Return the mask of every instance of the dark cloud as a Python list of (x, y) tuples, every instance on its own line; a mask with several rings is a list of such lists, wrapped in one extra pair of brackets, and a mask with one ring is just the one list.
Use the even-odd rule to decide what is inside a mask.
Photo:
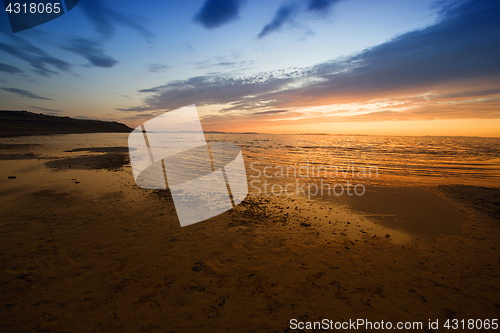
[[(214, 61), (210, 60), (192, 63), (195, 65), (194, 69), (210, 69), (217, 70), (222, 68), (225, 69), (237, 68), (237, 69), (241, 70), (241, 69), (250, 67), (255, 63), (252, 61), (248, 61), (244, 60), (240, 61), (236, 61), (224, 59), (220, 61)], [(218, 58), (224, 58), (223, 56)]]
[(10, 65), (2, 63), (0, 63), (0, 71), (5, 72), (10, 74), (14, 74), (23, 73), (23, 71), (17, 67), (15, 66)]
[[(299, 90), (295, 96), (299, 98), (314, 99), (330, 95), (343, 95), (348, 94), (367, 95), (375, 93), (405, 91), (409, 89), (419, 92), (433, 86), (487, 78), (498, 81), (500, 77), (500, 36), (500, 1), (477, 0), (464, 2), (445, 11), (440, 21), (436, 24), (423, 29), (403, 34), (390, 41), (366, 50), (342, 62), (335, 61), (323, 64), (312, 69), (313, 75), (324, 81)], [(338, 73), (339, 66), (349, 70)]]
[(150, 111), (150, 108), (146, 107), (131, 107), (129, 108), (117, 108), (115, 109), (121, 111), (126, 112), (139, 112)]
[(271, 22), (265, 26), (259, 34), (257, 38), (262, 38), (270, 33), (280, 29), (285, 23), (291, 19), (293, 15), (298, 9), (298, 5), (294, 3), (285, 4), (280, 7), (275, 14)]
[(26, 40), (10, 33), (11, 45), (0, 42), (0, 50), (24, 61), (30, 64), (34, 72), (46, 77), (59, 74), (58, 72), (48, 68), (47, 64), (61, 71), (70, 71), (70, 64), (57, 58), (51, 56), (45, 51), (37, 47), (36, 47)]
[[(115, 24), (121, 24), (134, 30), (145, 38), (147, 42), (151, 42), (155, 35), (145, 27), (145, 20), (136, 16), (121, 14), (105, 4), (105, 2), (98, 0), (86, 0), (79, 3), (79, 7), (93, 24), (96, 30), (103, 36), (109, 38), (115, 34), (116, 30)], [(120, 7), (118, 3), (116, 7)]]
[(289, 110), (271, 110), (267, 111), (263, 111), (254, 113), (255, 114), (275, 114), (284, 113), (288, 111)]
[(203, 25), (206, 29), (213, 29), (221, 26), (231, 21), (239, 19), (239, 11), (241, 6), (242, 0), (206, 0), (199, 12), (198, 12), (194, 18), (194, 21), (199, 23)]
[[(42, 76), (48, 77), (52, 75), (58, 75), (60, 71), (69, 72), (71, 68), (71, 65), (65, 61), (52, 56), (42, 49), (33, 45), (31, 42), (22, 37), (18, 34), (13, 34), (8, 22), (8, 20), (0, 20), (0, 32), (5, 38), (4, 42), (0, 42), (0, 50), (14, 57), (22, 60), (31, 66), (32, 71)], [(10, 72), (13, 69), (8, 67), (2, 67)], [(24, 71), (18, 69), (16, 73), (20, 73)], [(32, 30), (31, 33), (35, 33)]]
[(266, 25), (261, 31), (258, 36), (258, 38), (262, 38), (271, 33), (277, 31), (282, 28), (285, 24), (291, 22), (295, 16), (302, 12), (310, 12), (324, 14), (322, 13), (327, 13), (332, 5), (340, 1), (341, 0), (307, 0), (304, 7), (304, 2), (287, 2), (280, 7), (276, 12), (271, 22)]
[(257, 76), (245, 77), (213, 76), (203, 76), (193, 77), (186, 80), (175, 81), (162, 86), (140, 90), (142, 93), (155, 93), (144, 99), (144, 106), (127, 109), (127, 111), (138, 110), (142, 110), (175, 109), (186, 105), (187, 100), (189, 104), (204, 105), (218, 103), (228, 103), (242, 99), (248, 95), (259, 95), (276, 89), (288, 82), (292, 82), (291, 78), (284, 77), (278, 78), (271, 75), (255, 75)]
[(52, 99), (44, 97), (42, 97), (32, 93), (29, 91), (21, 89), (13, 88), (2, 88), (2, 90), (17, 94), (23, 97), (34, 99), (48, 100), (52, 100)]
[(90, 62), (94, 66), (99, 67), (108, 68), (112, 67), (118, 63), (116, 60), (104, 53), (103, 49), (100, 46), (100, 44), (86, 39), (80, 38), (76, 38), (67, 43), (69, 44), (63, 47), (63, 48), (74, 53), (82, 56)]
[[(52, 75), (57, 75), (61, 71), (70, 71), (71, 65), (65, 61), (54, 57), (50, 55), (45, 51), (35, 46), (25, 39), (16, 34), (12, 34), (7, 22), (0, 21), (0, 33), (4, 34), (10, 41), (7, 43), (0, 42), (0, 50), (26, 62), (31, 66), (33, 71), (40, 75), (48, 77)], [(154, 38), (154, 34), (149, 31), (145, 26), (144, 20), (139, 17), (119, 13), (99, 0), (88, 0), (81, 1), (79, 6), (90, 20), (98, 32), (104, 37), (108, 38), (113, 36), (116, 30), (116, 26), (121, 24), (134, 30), (145, 38), (149, 43)], [(101, 44), (84, 39), (78, 38), (70, 41), (61, 48), (71, 51), (84, 57), (94, 66), (108, 68), (115, 65), (117, 61), (105, 53)], [(0, 66), (0, 71), (12, 72), (13, 68), (10, 67)]]
[(309, 0), (307, 6), (307, 10), (319, 12), (327, 10), (335, 3), (339, 1), (340, 0)]
[(158, 114), (148, 113), (140, 113), (142, 114), (138, 114), (127, 117), (122, 118), (123, 120), (130, 121), (134, 123), (135, 123), (138, 121), (147, 120), (156, 116), (158, 116)]
[[(216, 75), (195, 77), (181, 81), (175, 81), (161, 86), (140, 90), (151, 94), (143, 100), (143, 105), (137, 108), (138, 111), (167, 109), (173, 109), (194, 103), (198, 105), (231, 104), (222, 111), (245, 110), (252, 112), (301, 106), (305, 107), (340, 103), (355, 100), (360, 102), (383, 98), (391, 99), (395, 96), (416, 96), (420, 94), (441, 93), (441, 98), (478, 98), (496, 95), (500, 84), (500, 33), (500, 1), (475, 0), (462, 2), (458, 5), (444, 8), (439, 21), (432, 26), (403, 34), (387, 42), (365, 50), (358, 54), (300, 70), (278, 73), (268, 73), (251, 77), (236, 77)], [(453, 113), (452, 109), (447, 109), (447, 113)]]
[(190, 104), (202, 105), (231, 103), (232, 106), (221, 110), (220, 112), (226, 112), (234, 110), (266, 108), (270, 101), (266, 100), (266, 95), (273, 91), (279, 90), (288, 84), (293, 83), (305, 74), (299, 70), (292, 70), (290, 71), (279, 71), (259, 74), (247, 77), (233, 77), (228, 75), (222, 76), (199, 76), (190, 78), (186, 80), (173, 81), (165, 85), (139, 90), (139, 92), (154, 94), (145, 98), (144, 105), (125, 109), (119, 109), (122, 111), (132, 111), (139, 112), (163, 109), (173, 109)]

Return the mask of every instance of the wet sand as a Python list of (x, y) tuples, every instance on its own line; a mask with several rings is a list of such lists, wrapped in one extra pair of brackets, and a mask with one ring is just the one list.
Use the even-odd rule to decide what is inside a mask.
[[(455, 319), (492, 319), (500, 317), (500, 268), (498, 203), (499, 189), (468, 186), (444, 186), (436, 188), (389, 188), (377, 198), (368, 195), (363, 202), (337, 202), (280, 196), (250, 196), (236, 208), (204, 222), (181, 228), (168, 191), (141, 190), (135, 186), (126, 154), (118, 149), (80, 149), (55, 158), (34, 153), (32, 147), (0, 147), (0, 155), (12, 155), (1, 160), (0, 249), (0, 330), (4, 332), (290, 332), (289, 319), (317, 321), (326, 318), (337, 321), (361, 318), (373, 321), (419, 321)], [(409, 212), (434, 215), (444, 203), (457, 218), (453, 232), (437, 232), (425, 241), (413, 231), (419, 223), (400, 215)], [(393, 214), (409, 222), (410, 231), (388, 220)], [(19, 160), (13, 153), (32, 157)], [(428, 222), (419, 231), (432, 230)]]
[[(343, 203), (359, 213), (376, 220), (382, 226), (404, 232), (420, 243), (433, 244), (438, 237), (452, 235), (460, 235), (462, 227), (468, 216), (454, 201), (447, 197), (441, 189), (450, 188), (446, 187), (437, 188), (421, 186), (388, 187), (374, 186), (367, 186), (365, 193), (361, 196), (349, 196), (345, 195), (335, 198), (335, 203)], [(323, 200), (330, 201), (331, 197), (327, 197)], [(475, 187), (480, 192), (481, 188)]]

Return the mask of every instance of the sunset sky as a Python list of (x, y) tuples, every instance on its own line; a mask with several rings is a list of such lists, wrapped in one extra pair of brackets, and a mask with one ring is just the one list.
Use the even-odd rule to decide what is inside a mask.
[(61, 17), (40, 26), (13, 34), (5, 11), (0, 16), (0, 110), (27, 110), (38, 113), (124, 122), (132, 127), (166, 111), (193, 104), (197, 106), (204, 130), (271, 133), (316, 133), (349, 134), (500, 136), (500, 0), (453, 1), (439, 0), (203, 0), (179, 1), (81, 0), (75, 8)]

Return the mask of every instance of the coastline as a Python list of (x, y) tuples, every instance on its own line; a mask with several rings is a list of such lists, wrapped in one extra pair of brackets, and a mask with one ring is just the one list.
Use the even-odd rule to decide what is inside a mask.
[(126, 125), (116, 122), (105, 121), (86, 119), (77, 119), (73, 118), (40, 114), (24, 111), (12, 111), (0, 110), (0, 138), (9, 138), (25, 136), (34, 136), (60, 134), (104, 133), (127, 133), (133, 130)]

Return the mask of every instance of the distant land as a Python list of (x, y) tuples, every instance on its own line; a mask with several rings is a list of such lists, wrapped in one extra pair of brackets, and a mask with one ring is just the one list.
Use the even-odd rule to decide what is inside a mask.
[(22, 136), (33, 135), (62, 134), (97, 133), (130, 133), (133, 129), (121, 123), (95, 120), (77, 119), (66, 117), (54, 116), (34, 113), (26, 111), (10, 111), (0, 110), (0, 137)]
[(233, 132), (215, 131), (204, 131), (205, 134), (259, 134), (261, 133), (253, 132)]

